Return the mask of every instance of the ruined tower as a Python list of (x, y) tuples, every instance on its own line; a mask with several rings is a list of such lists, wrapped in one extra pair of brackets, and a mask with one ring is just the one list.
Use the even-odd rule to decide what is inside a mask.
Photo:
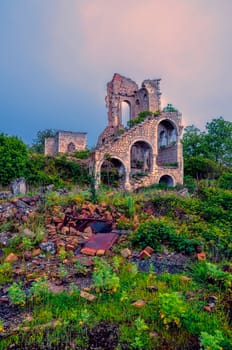
[[(99, 137), (96, 149), (92, 154), (92, 164), (97, 184), (103, 182), (120, 186), (125, 189), (130, 190), (157, 183), (163, 183), (169, 186), (173, 186), (183, 183), (183, 166), (182, 147), (180, 139), (182, 128), (182, 114), (170, 104), (161, 111), (160, 108), (160, 79), (144, 80), (140, 89), (135, 82), (116, 73), (113, 78), (107, 85), (106, 105), (108, 109), (108, 124)], [(129, 110), (129, 125), (123, 125), (122, 116), (122, 103), (127, 103)], [(142, 115), (143, 119), (137, 118)]]

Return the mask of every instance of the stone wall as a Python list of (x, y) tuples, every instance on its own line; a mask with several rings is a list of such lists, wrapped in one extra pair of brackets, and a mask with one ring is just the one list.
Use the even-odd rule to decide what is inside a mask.
[[(99, 137), (97, 148), (92, 155), (92, 166), (93, 167), (97, 185), (101, 182), (101, 172), (102, 166), (106, 159), (118, 160), (121, 164), (120, 169), (125, 169), (124, 179), (123, 187), (129, 191), (142, 186), (147, 186), (159, 182), (162, 176), (171, 178), (173, 185), (179, 184), (183, 184), (183, 168), (182, 145), (180, 139), (182, 128), (182, 115), (176, 110), (170, 111), (164, 110), (155, 115), (149, 116), (141, 123), (129, 129), (122, 126), (120, 119), (120, 102), (128, 100), (131, 104), (131, 119), (137, 116), (132, 114), (142, 108), (154, 112), (160, 108), (160, 95), (159, 86), (160, 80), (145, 80), (142, 84), (142, 88), (136, 90), (137, 84), (130, 80), (117, 74), (115, 74), (112, 80), (107, 86), (108, 125)], [(138, 164), (138, 169), (135, 169), (135, 162), (132, 158), (136, 152), (131, 152), (131, 148), (136, 144), (140, 147), (139, 151), (140, 155), (138, 159), (138, 163), (143, 163), (143, 158), (141, 154), (148, 155), (147, 164)], [(167, 147), (161, 148), (159, 138), (162, 131), (167, 134)], [(173, 143), (173, 137), (176, 139)], [(141, 168), (140, 174), (139, 167)]]
[(54, 137), (50, 137), (45, 139), (44, 152), (45, 155), (51, 155), (55, 153), (55, 139)]
[(63, 131), (58, 131), (55, 136), (56, 137), (52, 137), (45, 139), (45, 155), (50, 155), (58, 153), (72, 153), (76, 151), (86, 150), (86, 133), (77, 132)]
[(177, 158), (177, 146), (175, 143), (175, 145), (161, 149), (158, 152), (157, 163), (162, 166), (163, 165), (173, 163), (177, 163), (178, 159)]
[(58, 134), (58, 153), (71, 153), (75, 151), (85, 150), (86, 148), (86, 133), (60, 131)]

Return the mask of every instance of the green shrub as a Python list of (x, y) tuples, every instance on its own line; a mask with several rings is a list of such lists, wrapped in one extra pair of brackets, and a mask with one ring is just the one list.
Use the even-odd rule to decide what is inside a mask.
[(136, 125), (141, 123), (142, 122), (149, 116), (153, 115), (154, 114), (150, 111), (143, 111), (141, 112), (140, 112), (136, 118), (132, 119), (130, 119), (127, 123), (128, 127), (130, 128)]
[(232, 173), (224, 173), (220, 176), (219, 180), (219, 184), (220, 188), (227, 190), (232, 190)]
[(200, 346), (201, 346), (200, 350), (223, 350), (222, 346), (221, 345), (223, 341), (223, 337), (222, 333), (218, 330), (216, 330), (214, 335), (212, 335), (206, 332), (201, 332), (200, 339)]
[(29, 290), (29, 295), (30, 299), (34, 302), (39, 303), (42, 301), (47, 299), (49, 294), (48, 284), (46, 279), (40, 278), (37, 281), (33, 282), (31, 287)]
[(93, 277), (94, 285), (96, 289), (102, 292), (115, 293), (119, 287), (120, 285), (120, 280), (118, 276), (114, 273), (109, 264), (104, 261), (103, 259), (99, 259), (95, 258), (94, 263), (95, 261), (95, 268), (96, 268), (93, 274)]
[(143, 248), (148, 245), (152, 247), (156, 251), (161, 251), (161, 245), (164, 244), (177, 251), (184, 251), (188, 254), (194, 252), (197, 245), (199, 245), (199, 240), (195, 239), (189, 239), (183, 235), (176, 233), (172, 226), (168, 225), (165, 221), (154, 218), (140, 224), (132, 240), (132, 244), (140, 246), (138, 247)]
[(11, 264), (7, 262), (5, 262), (0, 265), (0, 284), (3, 284), (11, 281), (12, 279), (13, 272), (13, 268)]
[(74, 157), (78, 159), (87, 159), (89, 157), (90, 153), (90, 151), (88, 150), (80, 150), (82, 151), (77, 151), (74, 153)]
[(18, 138), (14, 136), (8, 136), (1, 133), (0, 136), (0, 184), (4, 186), (8, 185), (13, 180), (20, 177), (24, 177), (27, 173), (26, 166), (29, 160), (29, 154), (27, 146)]
[(202, 261), (204, 262), (199, 262), (193, 265), (191, 269), (192, 270), (191, 272), (193, 277), (198, 283), (216, 285), (214, 286), (219, 287), (223, 289), (230, 289), (232, 285), (232, 276), (230, 273), (222, 271), (217, 265), (209, 262), (206, 262)]
[(17, 283), (15, 282), (9, 287), (8, 292), (9, 297), (12, 304), (18, 305), (22, 307), (25, 305), (26, 301), (26, 295), (23, 289), (22, 288), (22, 283)]
[(170, 235), (174, 235), (174, 232), (172, 228), (168, 225), (162, 221), (157, 219), (151, 219), (147, 221), (140, 224), (138, 228), (132, 241), (133, 241), (134, 244), (139, 246), (139, 247), (143, 248), (148, 245), (150, 246), (157, 251), (161, 249), (161, 244), (167, 241), (170, 236)]
[(180, 327), (182, 323), (182, 319), (185, 315), (186, 311), (186, 306), (184, 302), (181, 298), (179, 294), (180, 293), (174, 292), (170, 293), (164, 293), (159, 295), (159, 310), (160, 316), (166, 328), (169, 328), (170, 325), (174, 325), (178, 327)]

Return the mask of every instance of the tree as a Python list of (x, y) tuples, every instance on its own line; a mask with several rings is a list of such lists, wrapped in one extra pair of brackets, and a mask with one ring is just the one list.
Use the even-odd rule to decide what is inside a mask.
[(29, 159), (29, 154), (27, 146), (18, 137), (14, 136), (8, 136), (2, 133), (0, 135), (0, 181), (1, 185), (5, 186), (9, 184), (13, 180), (17, 178), (22, 177), (26, 175), (26, 169), (27, 163)]
[(184, 172), (185, 170), (185, 175), (191, 176), (198, 180), (205, 179), (213, 179), (217, 178), (221, 175), (222, 171), (221, 167), (220, 166), (216, 161), (200, 156), (194, 156), (187, 158), (185, 161), (185, 167)]
[(49, 137), (54, 137), (56, 133), (56, 130), (54, 129), (44, 129), (46, 130), (38, 131), (37, 134), (36, 139), (34, 140), (32, 145), (31, 150), (38, 153), (44, 153), (44, 147), (45, 139)]
[(185, 169), (185, 175), (190, 175), (197, 179), (208, 178), (218, 178), (224, 170), (232, 167), (232, 122), (226, 121), (221, 117), (210, 120), (206, 125), (206, 132), (201, 131), (193, 125), (186, 127), (182, 140)]
[(197, 128), (194, 125), (188, 126), (184, 129), (184, 134), (182, 139), (184, 160), (190, 157), (203, 156), (205, 157), (208, 153), (208, 151), (206, 147), (205, 146), (206, 141), (205, 138), (206, 134), (202, 132)]
[(224, 120), (222, 116), (221, 118), (214, 119), (206, 124), (206, 128), (207, 132), (205, 139), (209, 150), (210, 158), (214, 160), (219, 163), (228, 167), (232, 167), (232, 122)]

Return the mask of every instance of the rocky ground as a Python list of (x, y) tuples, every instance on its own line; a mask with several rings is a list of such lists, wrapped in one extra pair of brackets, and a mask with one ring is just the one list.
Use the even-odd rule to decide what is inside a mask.
[[(2, 263), (9, 262), (12, 266), (13, 281), (22, 281), (24, 290), (27, 291), (35, 280), (39, 277), (47, 277), (50, 290), (55, 294), (69, 289), (70, 284), (74, 283), (81, 290), (88, 290), (92, 283), (91, 276), (94, 256), (113, 255), (112, 248), (123, 246), (120, 253), (123, 257), (129, 259), (136, 264), (140, 270), (148, 272), (152, 270), (157, 274), (164, 272), (177, 273), (186, 270), (190, 259), (181, 254), (171, 253), (164, 249), (162, 254), (155, 254), (153, 250), (133, 251), (129, 248), (125, 248), (128, 232), (124, 230), (117, 230), (114, 222), (123, 215), (112, 207), (110, 211), (106, 205), (97, 205), (90, 203), (78, 207), (74, 205), (59, 205), (44, 209), (44, 199), (42, 195), (8, 199), (0, 204), (0, 223), (2, 230), (0, 234), (0, 258)], [(19, 306), (12, 305), (7, 292), (11, 283), (3, 283), (0, 289), (0, 317), (4, 325), (4, 337), (17, 331), (21, 321), (31, 317), (30, 310), (22, 311)], [(118, 338), (117, 330), (114, 325), (102, 323), (95, 329), (88, 330), (89, 338), (93, 340), (88, 349), (103, 349), (101, 339), (105, 338), (106, 349), (114, 348)], [(99, 234), (103, 235), (98, 246), (95, 239)], [(113, 239), (106, 244), (107, 236), (113, 233)], [(8, 349), (21, 349), (24, 347), (16, 347), (12, 346)], [(88, 248), (88, 243), (92, 240), (93, 245)], [(59, 347), (51, 347), (62, 349), (61, 343)], [(38, 224), (41, 229), (36, 231)], [(30, 349), (37, 348), (32, 345)]]

